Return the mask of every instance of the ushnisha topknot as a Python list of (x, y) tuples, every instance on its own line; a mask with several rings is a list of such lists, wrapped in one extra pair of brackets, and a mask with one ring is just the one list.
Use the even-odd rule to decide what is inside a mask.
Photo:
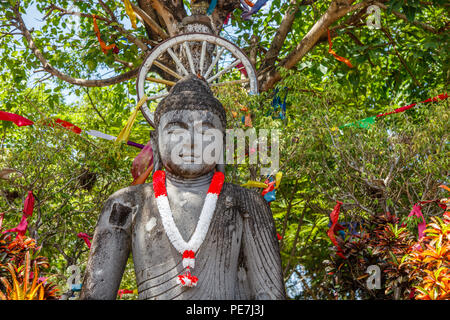
[(161, 116), (165, 113), (174, 110), (207, 110), (213, 112), (219, 117), (225, 130), (226, 126), (226, 114), (223, 106), (218, 99), (215, 98), (206, 81), (199, 78), (195, 75), (190, 75), (178, 81), (169, 91), (169, 95), (159, 102), (154, 113), (154, 119), (156, 127), (158, 127)]

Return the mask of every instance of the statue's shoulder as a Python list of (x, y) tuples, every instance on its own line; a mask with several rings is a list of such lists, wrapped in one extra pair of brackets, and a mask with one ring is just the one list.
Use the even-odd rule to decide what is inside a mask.
[(118, 201), (128, 203), (133, 205), (142, 201), (146, 198), (153, 194), (153, 187), (152, 183), (142, 184), (133, 186), (129, 186), (118, 190), (108, 197), (108, 201), (116, 202)]
[(268, 205), (259, 191), (261, 189), (249, 189), (236, 184), (229, 183), (225, 182), (223, 186), (223, 191), (224, 195), (229, 196), (237, 200), (238, 206), (246, 208), (244, 207), (259, 205), (264, 205), (264, 206)]

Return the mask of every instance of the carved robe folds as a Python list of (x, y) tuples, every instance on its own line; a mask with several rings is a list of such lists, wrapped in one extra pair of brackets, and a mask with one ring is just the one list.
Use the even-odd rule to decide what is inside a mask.
[(285, 299), (285, 294), (278, 243), (271, 211), (268, 205), (261, 195), (255, 192), (232, 184), (224, 183), (209, 230), (203, 243), (196, 254), (195, 268), (193, 272), (199, 279), (197, 286), (192, 288), (182, 287), (176, 283), (177, 276), (183, 272), (182, 257), (171, 244), (165, 233), (157, 208), (152, 185), (146, 184), (125, 188), (112, 195), (105, 204), (95, 232), (80, 299), (115, 299), (130, 251), (132, 251), (140, 299), (199, 299), (207, 300), (272, 299)]

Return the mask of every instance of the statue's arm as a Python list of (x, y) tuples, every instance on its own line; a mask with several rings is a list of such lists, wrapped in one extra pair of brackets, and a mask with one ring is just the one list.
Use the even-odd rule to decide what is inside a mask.
[(86, 268), (80, 299), (111, 300), (116, 299), (122, 276), (129, 256), (131, 245), (131, 225), (133, 208), (125, 195), (119, 191), (107, 200), (100, 215), (95, 231)]
[(259, 299), (263, 300), (276, 299), (286, 299), (284, 283), (282, 273), (281, 260), (274, 222), (271, 210), (268, 204), (261, 195), (253, 191), (245, 190), (245, 196), (242, 200), (244, 226), (243, 233), (243, 247), (247, 276), (251, 292), (252, 299)]

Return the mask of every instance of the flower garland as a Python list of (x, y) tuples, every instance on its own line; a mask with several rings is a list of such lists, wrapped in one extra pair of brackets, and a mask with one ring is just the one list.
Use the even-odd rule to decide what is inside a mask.
[(182, 254), (182, 260), (183, 266), (187, 271), (183, 274), (178, 276), (177, 282), (183, 286), (192, 287), (197, 285), (198, 278), (190, 274), (190, 269), (194, 268), (195, 264), (195, 252), (199, 249), (205, 238), (215, 210), (217, 201), (223, 185), (224, 179), (224, 174), (220, 172), (215, 172), (208, 190), (198, 223), (194, 232), (189, 242), (185, 242), (175, 224), (168, 200), (165, 182), (165, 172), (161, 170), (157, 170), (153, 176), (153, 185), (157, 206), (161, 217), (162, 223), (169, 240), (176, 250)]

